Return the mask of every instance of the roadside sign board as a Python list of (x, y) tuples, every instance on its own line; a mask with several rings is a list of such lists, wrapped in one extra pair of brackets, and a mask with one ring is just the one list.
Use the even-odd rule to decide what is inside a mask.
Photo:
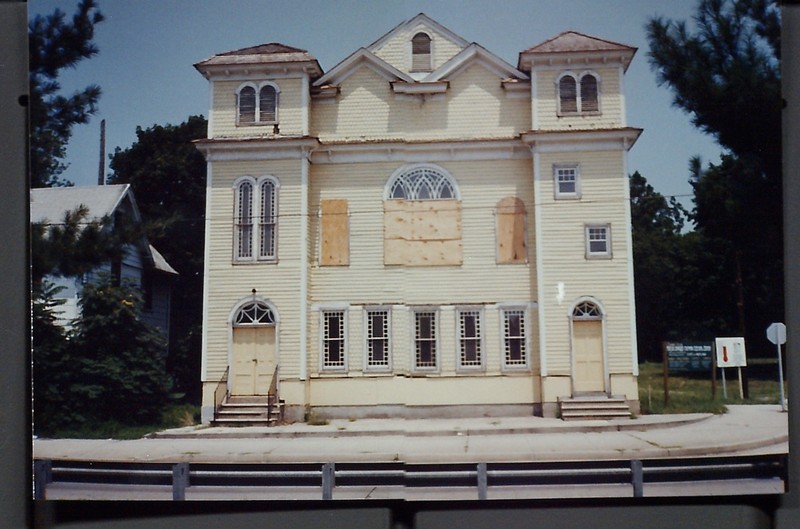
[(666, 351), (668, 371), (673, 372), (710, 372), (712, 365), (712, 342), (691, 342), (687, 343), (673, 342), (666, 342), (664, 345)]
[(734, 367), (743, 367), (747, 366), (746, 357), (745, 342), (743, 337), (722, 337), (724, 338), (715, 338), (717, 366), (721, 368)]

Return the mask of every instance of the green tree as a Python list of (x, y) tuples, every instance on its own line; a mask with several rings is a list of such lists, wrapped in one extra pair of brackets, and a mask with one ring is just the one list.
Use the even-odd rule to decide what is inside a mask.
[(698, 233), (691, 240), (706, 257), (695, 260), (695, 282), (702, 287), (692, 292), (714, 292), (713, 297), (696, 298), (706, 303), (705, 322), (720, 325), (715, 331), (743, 333), (752, 345), (761, 344), (766, 321), (783, 318), (781, 134), (780, 51), (780, 12), (777, 0), (700, 0), (691, 32), (686, 23), (654, 18), (646, 27), (650, 46), (649, 59), (660, 83), (669, 85), (674, 93), (674, 104), (691, 115), (693, 123), (701, 130), (712, 135), (726, 151), (720, 164), (703, 167), (697, 159), (691, 162), (691, 182), (694, 192), (694, 208), (690, 216)]
[(29, 60), (30, 170), (31, 188), (71, 184), (59, 178), (66, 167), (63, 161), (66, 146), (75, 125), (87, 123), (90, 115), (95, 113), (101, 92), (99, 86), (91, 85), (68, 96), (59, 94), (61, 87), (58, 81), (59, 73), (67, 68), (74, 68), (81, 60), (93, 57), (99, 52), (94, 43), (94, 26), (104, 20), (94, 0), (82, 0), (71, 20), (67, 22), (65, 13), (58, 9), (48, 16), (35, 16), (29, 23)]
[(171, 381), (164, 368), (163, 352), (165, 348), (163, 339), (157, 330), (139, 319), (142, 301), (137, 290), (125, 284), (115, 285), (109, 277), (97, 284), (86, 284), (80, 297), (81, 317), (75, 322), (67, 353), (68, 365), (63, 366), (69, 373), (69, 385), (64, 396), (72, 412), (73, 420), (92, 423), (112, 421), (133, 425), (157, 422), (164, 407), (168, 401)]
[(178, 125), (155, 125), (147, 129), (136, 127), (137, 141), (125, 150), (117, 149), (111, 158), (112, 174), (108, 181), (114, 184), (129, 183), (135, 193), (140, 210), (147, 226), (148, 239), (180, 274), (172, 291), (171, 336), (168, 368), (175, 380), (177, 390), (187, 394), (191, 401), (197, 402), (200, 395), (200, 374), (204, 241), (205, 197), (206, 189), (206, 161), (192, 142), (207, 136), (207, 121), (201, 116), (190, 116), (187, 121)]

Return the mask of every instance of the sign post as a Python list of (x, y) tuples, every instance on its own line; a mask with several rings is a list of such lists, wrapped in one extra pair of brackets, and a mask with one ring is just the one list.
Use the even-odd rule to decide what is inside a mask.
[(731, 338), (716, 338), (715, 340), (717, 365), (722, 368), (723, 390), (724, 398), (727, 398), (725, 375), (724, 367), (738, 367), (740, 398), (744, 400), (744, 395), (741, 368), (746, 366), (746, 354), (744, 337), (733, 337)]
[(766, 331), (767, 337), (770, 342), (776, 345), (778, 360), (779, 376), (780, 398), (781, 407), (782, 411), (786, 411), (785, 402), (782, 364), (781, 345), (786, 342), (786, 328), (785, 324), (778, 322), (771, 324)]

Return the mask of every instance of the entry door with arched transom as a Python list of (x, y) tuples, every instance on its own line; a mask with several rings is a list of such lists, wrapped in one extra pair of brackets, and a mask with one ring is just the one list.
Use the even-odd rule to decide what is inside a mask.
[(266, 304), (260, 301), (255, 301), (244, 306), (236, 313), (233, 321), (231, 367), (231, 395), (240, 396), (267, 395), (275, 372), (276, 364), (276, 328), (274, 314)]
[(605, 376), (603, 342), (603, 327), (602, 314), (598, 306), (590, 302), (584, 302), (577, 305), (572, 314), (572, 333), (573, 363), (574, 373), (573, 388), (575, 393), (600, 392), (605, 392)]

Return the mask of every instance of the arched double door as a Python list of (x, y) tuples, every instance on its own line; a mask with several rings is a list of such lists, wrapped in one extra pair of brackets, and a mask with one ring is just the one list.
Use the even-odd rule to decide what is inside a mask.
[(230, 395), (235, 396), (264, 396), (268, 395), (277, 364), (277, 340), (275, 312), (265, 301), (255, 300), (244, 304), (234, 313), (232, 324), (231, 357), (230, 366)]
[(573, 367), (573, 393), (594, 393), (606, 391), (606, 383), (603, 326), (603, 314), (599, 306), (591, 301), (584, 301), (577, 304), (574, 308), (571, 315)]

